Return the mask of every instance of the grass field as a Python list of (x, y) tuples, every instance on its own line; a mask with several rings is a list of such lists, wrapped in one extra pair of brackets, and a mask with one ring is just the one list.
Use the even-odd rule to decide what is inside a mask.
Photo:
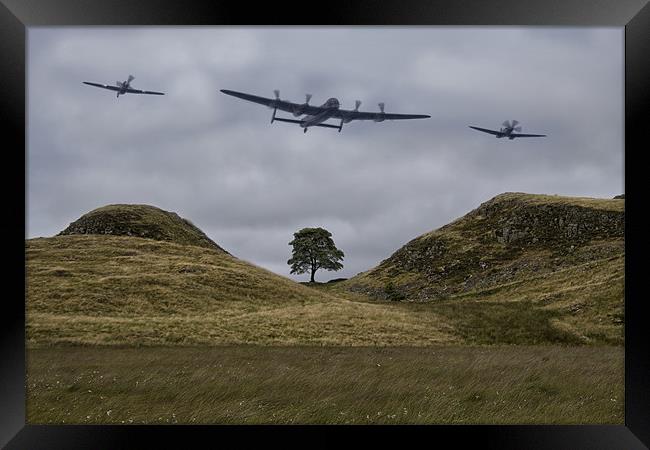
[(623, 344), (623, 316), (624, 256), (592, 261), (548, 274), (542, 274), (484, 289), (477, 289), (443, 300), (426, 303), (379, 301), (345, 290), (346, 282), (304, 286), (223, 253), (208, 249), (133, 237), (99, 236), (61, 236), (56, 238), (34, 239), (27, 241), (27, 339), (31, 346), (71, 345), (118, 345), (142, 346), (251, 344), (268, 345), (421, 346), (447, 344), (589, 344), (604, 345)]
[(302, 285), (230, 255), (188, 222), (173, 214), (142, 206), (115, 205), (98, 209), (70, 226), (71, 233), (99, 232), (26, 240), (27, 419), (29, 423), (118, 424), (164, 423), (383, 424), (624, 424), (624, 239), (622, 233), (624, 201), (509, 194), (496, 198), (449, 225), (412, 240), (377, 267), (343, 282)]
[(226, 347), (159, 347), (137, 348), (60, 347), (27, 350), (27, 423), (56, 423), (77, 424), (100, 423), (133, 424), (151, 423), (174, 424), (192, 423), (355, 424), (475, 423), (496, 424), (623, 424), (624, 410), (623, 347), (500, 346), (478, 347), (442, 346), (416, 347), (289, 347), (230, 346)]

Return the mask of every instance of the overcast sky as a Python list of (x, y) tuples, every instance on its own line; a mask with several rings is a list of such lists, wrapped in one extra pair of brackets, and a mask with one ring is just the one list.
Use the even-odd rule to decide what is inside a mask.
[[(507, 191), (611, 198), (624, 192), (623, 110), (623, 28), (491, 27), (312, 27), (308, 28), (150, 27), (28, 28), (27, 237), (53, 236), (89, 210), (111, 203), (150, 204), (186, 217), (233, 255), (288, 277), (292, 234), (303, 227), (325, 227), (345, 254), (343, 271), (316, 273), (317, 281), (350, 276), (373, 267), (412, 238), (452, 221), (496, 195)], [(378, 111), (378, 102), (386, 102), (386, 112), (429, 114), (431, 119), (406, 121), (352, 122), (341, 131), (314, 127), (305, 134), (295, 124), (270, 123), (272, 109), (224, 95), (218, 89), (230, 89), (270, 97), (279, 88), (282, 98), (303, 103), (305, 93), (313, 94), (311, 103), (319, 105), (331, 96), (339, 99), (342, 108), (353, 109), (355, 99), (363, 100), (361, 110)], [(497, 129), (505, 119), (519, 119), (524, 132), (547, 134), (546, 138), (504, 140), (469, 129), (468, 125)], [(134, 74), (133, 88), (167, 92), (165, 96), (126, 95), (116, 100), (115, 93), (81, 84), (82, 80), (110, 84)], [(308, 275), (290, 277), (307, 282)]]

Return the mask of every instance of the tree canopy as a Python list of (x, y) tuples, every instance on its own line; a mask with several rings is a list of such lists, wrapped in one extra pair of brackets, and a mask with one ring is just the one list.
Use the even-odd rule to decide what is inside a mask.
[(310, 272), (311, 277), (309, 281), (314, 282), (314, 276), (317, 270), (322, 269), (333, 271), (339, 270), (344, 266), (339, 262), (344, 258), (344, 253), (335, 246), (331, 233), (323, 228), (303, 228), (294, 234), (294, 239), (288, 244), (293, 246), (292, 257), (287, 262), (291, 267), (290, 274), (300, 274)]

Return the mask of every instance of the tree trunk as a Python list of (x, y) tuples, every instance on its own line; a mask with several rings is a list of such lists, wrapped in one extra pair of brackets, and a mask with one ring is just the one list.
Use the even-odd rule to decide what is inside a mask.
[(310, 282), (315, 282), (314, 277), (316, 270), (317, 269), (311, 269), (311, 278)]

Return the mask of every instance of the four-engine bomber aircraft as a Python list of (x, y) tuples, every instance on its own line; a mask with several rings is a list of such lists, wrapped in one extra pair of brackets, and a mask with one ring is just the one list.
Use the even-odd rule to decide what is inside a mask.
[(136, 78), (132, 75), (129, 75), (128, 80), (121, 82), (117, 81), (115, 86), (85, 81), (82, 83), (92, 86), (103, 88), (109, 90), (116, 91), (117, 93), (116, 97), (119, 98), (119, 96), (127, 93), (138, 94), (163, 95), (165, 94), (161, 92), (140, 90), (131, 88), (130, 83)]
[(521, 127), (516, 125), (520, 123), (516, 120), (512, 120), (512, 124), (508, 121), (503, 122), (503, 127), (498, 131), (472, 126), (469, 126), (470, 128), (487, 133), (492, 134), (496, 136), (496, 138), (501, 138), (506, 137), (511, 140), (518, 137), (544, 137), (547, 135), (535, 134), (525, 134), (513, 133), (513, 131), (521, 132)]
[[(354, 120), (372, 120), (376, 122), (381, 122), (385, 120), (418, 119), (431, 117), (427, 115), (403, 114), (384, 113), (384, 103), (379, 103), (380, 112), (367, 112), (357, 111), (362, 101), (356, 100), (354, 110), (348, 110), (340, 109), (340, 102), (335, 98), (330, 98), (320, 106), (309, 106), (310, 94), (306, 95), (305, 103), (299, 104), (280, 99), (278, 90), (274, 91), (275, 99), (267, 98), (224, 89), (220, 91), (225, 94), (267, 106), (273, 109), (271, 123), (278, 121), (298, 124), (307, 132), (308, 128), (313, 126), (333, 128), (341, 132), (344, 123), (348, 123)], [(305, 116), (298, 120), (275, 117), (278, 110), (292, 113), (294, 117)], [(339, 125), (323, 123), (330, 118), (340, 119)]]

